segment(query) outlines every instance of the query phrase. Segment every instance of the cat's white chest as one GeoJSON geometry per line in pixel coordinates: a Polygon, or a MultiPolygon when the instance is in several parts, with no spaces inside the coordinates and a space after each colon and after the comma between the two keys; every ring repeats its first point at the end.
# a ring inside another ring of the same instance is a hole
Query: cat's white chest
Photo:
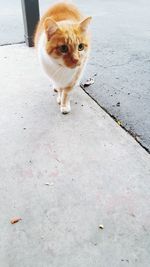
{"type": "Polygon", "coordinates": [[[39,40],[38,47],[38,53],[40,61],[41,64],[45,72],[52,82],[56,88],[63,88],[70,84],[71,83],[77,71],[77,69],[70,69],[66,67],[62,66],[58,64],[46,53],[45,46],[45,38],[44,34],[42,34],[39,40]]]}

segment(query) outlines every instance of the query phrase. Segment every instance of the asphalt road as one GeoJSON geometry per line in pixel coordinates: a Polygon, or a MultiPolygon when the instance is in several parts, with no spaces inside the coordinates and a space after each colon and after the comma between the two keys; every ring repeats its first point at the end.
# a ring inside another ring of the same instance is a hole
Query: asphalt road
{"type": "MultiPolygon", "coordinates": [[[[97,73],[94,84],[85,90],[106,110],[113,116],[129,131],[130,131],[143,146],[150,150],[150,74],[150,25],[150,4],[149,0],[127,0],[117,1],[113,0],[103,1],[105,0],[81,1],[75,1],[86,14],[91,14],[93,17],[92,29],[93,37],[91,57],[84,76],[85,79],[97,73]]],[[[23,28],[21,8],[19,0],[9,1],[4,2],[0,0],[0,44],[23,42],[23,28]]],[[[41,14],[54,1],[42,0],[40,2],[41,14]]]]}
{"type": "Polygon", "coordinates": [[[123,125],[126,129],[132,133],[141,144],[150,150],[150,1],[103,1],[98,5],[102,6],[103,16],[94,17],[93,30],[93,41],[92,58],[89,63],[87,72],[89,76],[96,72],[97,74],[95,84],[87,89],[88,93],[103,107],[123,125]]]}

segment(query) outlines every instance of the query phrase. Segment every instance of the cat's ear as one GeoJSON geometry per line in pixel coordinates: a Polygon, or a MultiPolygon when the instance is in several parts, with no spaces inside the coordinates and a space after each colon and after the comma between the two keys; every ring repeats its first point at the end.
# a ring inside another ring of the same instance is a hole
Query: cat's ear
{"type": "Polygon", "coordinates": [[[49,17],[45,19],[44,22],[44,28],[47,35],[48,39],[50,39],[51,35],[56,32],[56,31],[58,28],[58,26],[56,22],[49,17]]]}
{"type": "Polygon", "coordinates": [[[79,26],[81,30],[81,31],[86,32],[88,28],[90,22],[92,18],[93,17],[88,17],[86,18],[82,21],[80,22],[79,26]]]}

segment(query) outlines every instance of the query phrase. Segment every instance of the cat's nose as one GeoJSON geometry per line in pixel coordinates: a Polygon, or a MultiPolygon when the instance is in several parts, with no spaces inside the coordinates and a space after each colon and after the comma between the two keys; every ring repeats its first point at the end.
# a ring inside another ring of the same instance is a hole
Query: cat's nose
{"type": "Polygon", "coordinates": [[[72,57],[72,63],[76,65],[79,61],[79,59],[77,58],[72,57]]]}

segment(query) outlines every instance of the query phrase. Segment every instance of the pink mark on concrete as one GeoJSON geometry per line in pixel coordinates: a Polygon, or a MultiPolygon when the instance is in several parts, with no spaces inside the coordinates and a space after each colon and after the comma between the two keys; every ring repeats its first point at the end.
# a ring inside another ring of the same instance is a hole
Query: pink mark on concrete
{"type": "Polygon", "coordinates": [[[41,143],[37,143],[36,146],[36,151],[38,149],[39,150],[43,148],[48,151],[52,152],[52,148],[50,144],[48,143],[43,144],[41,143]]]}
{"type": "Polygon", "coordinates": [[[133,192],[125,192],[121,194],[104,194],[106,195],[97,194],[97,201],[99,201],[100,202],[102,206],[104,206],[107,211],[108,214],[114,213],[116,209],[123,209],[130,214],[134,214],[138,211],[138,207],[140,207],[140,203],[143,203],[143,201],[146,201],[150,203],[149,197],[142,194],[137,193],[133,192]]]}
{"type": "Polygon", "coordinates": [[[58,170],[55,170],[48,175],[51,177],[57,177],[59,174],[58,170]]]}
{"type": "Polygon", "coordinates": [[[32,169],[25,169],[27,170],[23,170],[23,176],[25,176],[31,178],[33,177],[33,174],[32,169]]]}
{"type": "Polygon", "coordinates": [[[19,175],[20,179],[20,180],[24,180],[25,177],[32,178],[33,176],[33,172],[31,168],[32,167],[26,168],[26,169],[21,166],[18,164],[14,166],[14,168],[15,172],[19,175]]]}
{"type": "Polygon", "coordinates": [[[52,148],[50,144],[48,143],[42,145],[44,146],[44,147],[48,149],[48,150],[52,152],[52,148]]]}

